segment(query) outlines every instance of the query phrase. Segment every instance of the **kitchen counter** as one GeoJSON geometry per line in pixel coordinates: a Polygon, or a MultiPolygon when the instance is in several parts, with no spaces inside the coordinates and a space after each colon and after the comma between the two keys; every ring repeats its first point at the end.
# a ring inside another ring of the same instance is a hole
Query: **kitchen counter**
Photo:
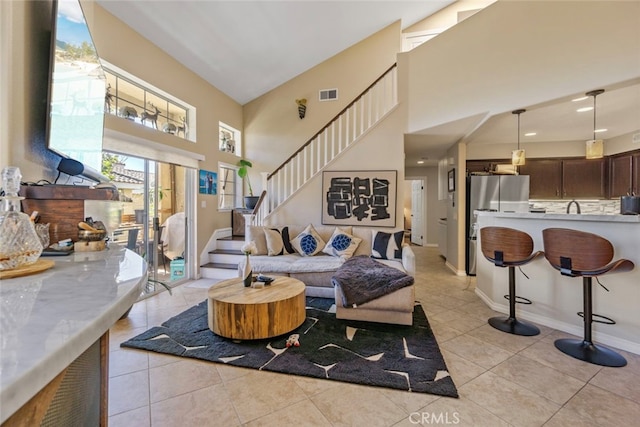
{"type": "MultiPolygon", "coordinates": [[[[499,226],[512,228],[527,232],[533,238],[535,251],[544,250],[541,231],[546,228],[568,228],[597,234],[609,240],[614,248],[614,260],[624,258],[631,260],[636,266],[631,272],[617,273],[600,276],[599,280],[610,292],[606,291],[594,281],[593,286],[594,313],[611,317],[618,323],[614,325],[593,324],[593,335],[596,342],[640,354],[640,259],[640,216],[615,214],[609,215],[482,212],[478,211],[478,227],[499,226]]],[[[582,310],[582,279],[563,276],[542,256],[521,268],[530,280],[516,270],[518,295],[533,300],[533,305],[517,304],[517,315],[524,319],[583,337],[583,319],[575,314],[582,310]]],[[[502,296],[508,292],[508,269],[495,267],[478,249],[476,293],[493,309],[503,313],[508,313],[507,301],[502,296]]],[[[478,248],[482,244],[479,237],[478,248]]]]}
{"type": "Polygon", "coordinates": [[[487,215],[497,218],[519,218],[524,219],[572,221],[605,222],[636,223],[640,224],[640,215],[603,214],[575,214],[539,213],[529,212],[523,213],[501,212],[475,211],[478,216],[487,215]]]}
{"type": "Polygon", "coordinates": [[[75,360],[104,336],[112,325],[135,303],[141,292],[147,272],[146,262],[132,251],[113,245],[104,251],[74,253],[70,255],[45,258],[56,262],[54,267],[42,273],[0,281],[0,424],[4,421],[39,392],[75,360]]]}

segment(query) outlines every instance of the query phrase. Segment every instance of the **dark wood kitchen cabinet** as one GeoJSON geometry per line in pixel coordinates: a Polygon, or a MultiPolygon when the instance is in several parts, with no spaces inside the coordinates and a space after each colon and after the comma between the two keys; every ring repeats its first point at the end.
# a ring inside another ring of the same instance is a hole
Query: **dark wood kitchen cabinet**
{"type": "Polygon", "coordinates": [[[520,167],[519,172],[522,175],[530,175],[530,183],[529,198],[534,199],[557,199],[562,198],[562,160],[556,159],[527,159],[526,164],[520,167]]]}
{"type": "Polygon", "coordinates": [[[626,155],[622,156],[611,157],[610,170],[610,196],[613,198],[622,196],[632,191],[633,158],[631,155],[626,155]]]}
{"type": "Polygon", "coordinates": [[[607,198],[606,186],[607,180],[607,161],[603,158],[601,159],[571,159],[562,161],[562,174],[563,192],[562,196],[564,199],[583,198],[607,198]]]}
{"type": "Polygon", "coordinates": [[[610,160],[610,197],[615,198],[626,195],[629,193],[640,194],[640,151],[635,151],[630,153],[624,153],[620,155],[612,156],[610,160]]]}

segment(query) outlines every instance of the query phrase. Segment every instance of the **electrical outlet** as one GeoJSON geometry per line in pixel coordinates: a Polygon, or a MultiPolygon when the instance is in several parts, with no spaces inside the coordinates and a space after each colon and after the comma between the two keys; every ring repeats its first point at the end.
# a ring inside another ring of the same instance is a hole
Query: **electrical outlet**
{"type": "Polygon", "coordinates": [[[201,201],[201,206],[202,208],[206,208],[207,204],[206,205],[206,201],[202,200],[204,201],[201,201]]]}
{"type": "Polygon", "coordinates": [[[640,133],[637,133],[632,135],[632,143],[639,144],[640,144],[640,133]]]}

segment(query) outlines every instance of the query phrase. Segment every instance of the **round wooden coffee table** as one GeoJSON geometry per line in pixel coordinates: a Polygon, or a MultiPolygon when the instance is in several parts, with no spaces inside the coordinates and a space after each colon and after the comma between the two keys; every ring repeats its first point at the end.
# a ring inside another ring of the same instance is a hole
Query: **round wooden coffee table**
{"type": "Polygon", "coordinates": [[[241,277],[222,281],[212,286],[208,292],[208,325],[210,330],[223,337],[241,340],[264,339],[284,334],[291,331],[301,325],[306,318],[305,305],[305,286],[303,282],[289,277],[277,277],[270,285],[260,288],[244,287],[241,277]]]}

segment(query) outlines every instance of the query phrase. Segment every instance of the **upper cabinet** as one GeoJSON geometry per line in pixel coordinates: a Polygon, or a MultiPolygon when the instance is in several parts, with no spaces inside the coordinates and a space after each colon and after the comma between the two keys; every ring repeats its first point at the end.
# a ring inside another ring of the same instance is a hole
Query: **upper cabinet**
{"type": "Polygon", "coordinates": [[[530,186],[529,197],[532,199],[557,199],[562,197],[562,160],[556,159],[527,159],[525,165],[520,166],[520,175],[530,175],[530,186]]]}
{"type": "Polygon", "coordinates": [[[633,185],[633,191],[636,195],[640,195],[640,153],[636,153],[633,157],[632,161],[633,167],[632,179],[633,185]]]}
{"type": "Polygon", "coordinates": [[[614,198],[633,193],[637,195],[640,194],[640,150],[639,150],[610,157],[610,197],[614,198]]]}
{"type": "Polygon", "coordinates": [[[597,198],[602,199],[607,197],[606,189],[607,177],[606,159],[574,159],[562,161],[562,168],[563,198],[597,198]]]}
{"type": "MultiPolygon", "coordinates": [[[[530,188],[529,195],[530,199],[546,200],[561,199],[602,199],[607,198],[610,185],[609,166],[609,159],[588,159],[580,158],[562,159],[538,158],[536,159],[527,159],[525,165],[519,167],[519,174],[530,176],[530,188]]],[[[629,156],[628,162],[636,161],[636,168],[627,172],[627,180],[625,185],[624,194],[628,191],[629,185],[627,181],[631,180],[631,175],[634,171],[635,189],[640,187],[637,184],[640,173],[640,152],[634,160],[629,156]]],[[[469,172],[482,172],[487,170],[482,169],[483,161],[467,161],[467,168],[469,172]]],[[[492,160],[491,163],[508,164],[509,160],[500,161],[492,160]]]]}

